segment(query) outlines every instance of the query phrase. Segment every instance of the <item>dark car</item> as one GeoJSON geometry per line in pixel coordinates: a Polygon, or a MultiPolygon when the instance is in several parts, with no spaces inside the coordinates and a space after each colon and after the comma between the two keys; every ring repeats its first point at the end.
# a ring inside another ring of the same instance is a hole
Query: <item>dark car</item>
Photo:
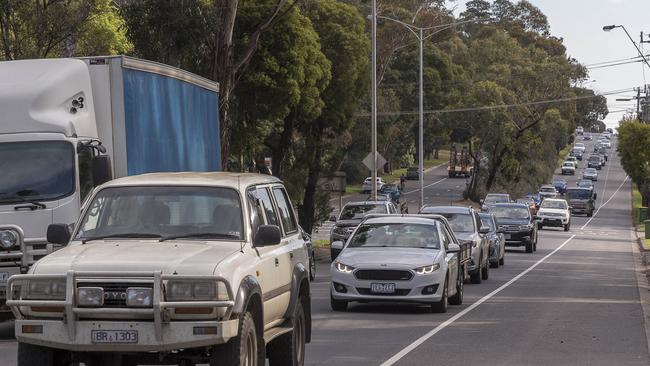
{"type": "Polygon", "coordinates": [[[399,203],[400,202],[401,194],[401,190],[398,185],[392,184],[384,184],[380,190],[379,189],[379,193],[386,195],[387,195],[391,198],[393,202],[399,203]]]}
{"type": "Polygon", "coordinates": [[[408,167],[406,173],[406,179],[409,180],[418,180],[419,178],[419,171],[418,167],[408,167]]]}
{"type": "Polygon", "coordinates": [[[571,214],[585,214],[589,217],[592,217],[595,210],[595,203],[597,195],[592,189],[588,188],[581,188],[569,188],[567,191],[566,198],[570,206],[571,214]]]}
{"type": "Polygon", "coordinates": [[[536,250],[537,241],[538,237],[537,232],[537,225],[535,224],[534,217],[531,213],[527,204],[512,203],[510,204],[498,204],[491,207],[489,213],[493,214],[499,228],[504,230],[506,246],[512,246],[516,247],[525,246],[526,252],[531,253],[536,250]]]}
{"type": "Polygon", "coordinates": [[[315,257],[312,240],[310,235],[305,232],[303,228],[299,225],[299,230],[307,247],[309,258],[309,277],[312,282],[315,278],[316,272],[315,257]]]}
{"type": "MultiPolygon", "coordinates": [[[[387,199],[384,201],[374,201],[352,202],[347,203],[342,209],[338,219],[334,215],[329,219],[337,224],[331,229],[330,239],[330,244],[337,242],[341,242],[345,243],[354,230],[366,215],[371,214],[395,214],[400,212],[392,201],[387,199]]],[[[332,260],[336,258],[342,249],[342,247],[338,248],[332,246],[330,248],[332,260]]]]}
{"type": "Polygon", "coordinates": [[[556,179],[558,180],[554,180],[552,183],[558,193],[562,194],[562,195],[566,193],[567,189],[567,181],[563,179],[556,179]]]}
{"type": "Polygon", "coordinates": [[[599,170],[602,169],[601,158],[600,156],[595,155],[591,155],[588,159],[588,168],[594,168],[599,170]]]}
{"type": "Polygon", "coordinates": [[[499,229],[493,215],[488,213],[483,212],[479,214],[482,225],[489,227],[489,231],[486,235],[489,241],[490,249],[489,262],[490,260],[490,266],[497,269],[500,265],[504,265],[505,251],[505,237],[502,229],[499,229]]]}
{"type": "Polygon", "coordinates": [[[471,258],[468,267],[472,283],[481,283],[482,280],[487,280],[489,276],[489,242],[485,235],[489,232],[489,228],[482,226],[480,218],[477,211],[470,207],[446,206],[425,206],[420,210],[419,214],[437,214],[445,217],[448,221],[456,237],[462,241],[472,243],[471,258]]]}

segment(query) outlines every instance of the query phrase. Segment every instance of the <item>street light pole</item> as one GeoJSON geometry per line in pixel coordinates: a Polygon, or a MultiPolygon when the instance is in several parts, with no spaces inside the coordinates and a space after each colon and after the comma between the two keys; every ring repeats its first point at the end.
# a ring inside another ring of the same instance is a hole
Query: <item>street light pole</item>
{"type": "Polygon", "coordinates": [[[423,43],[424,39],[423,34],[423,28],[419,28],[419,99],[419,147],[418,151],[419,167],[420,203],[419,207],[422,208],[424,205],[424,169],[423,156],[424,158],[423,147],[424,140],[423,133],[423,107],[424,109],[423,102],[423,43]]]}
{"type": "Polygon", "coordinates": [[[377,201],[377,122],[377,91],[376,68],[377,64],[376,27],[377,21],[376,4],[376,0],[372,0],[372,24],[371,28],[372,48],[372,66],[371,87],[372,91],[371,102],[371,145],[373,161],[372,164],[372,199],[377,201]]]}

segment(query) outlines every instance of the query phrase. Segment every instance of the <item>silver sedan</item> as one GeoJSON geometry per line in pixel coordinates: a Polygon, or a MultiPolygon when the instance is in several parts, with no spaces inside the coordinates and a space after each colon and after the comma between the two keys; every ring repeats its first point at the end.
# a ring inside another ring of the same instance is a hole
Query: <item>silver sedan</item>
{"type": "Polygon", "coordinates": [[[456,238],[446,225],[439,221],[413,215],[414,216],[388,216],[367,218],[357,227],[340,254],[331,266],[331,308],[336,311],[346,311],[349,302],[357,301],[368,302],[412,302],[430,305],[433,312],[447,312],[447,303],[456,304],[462,303],[462,293],[463,279],[460,275],[458,253],[461,249],[456,238]]]}

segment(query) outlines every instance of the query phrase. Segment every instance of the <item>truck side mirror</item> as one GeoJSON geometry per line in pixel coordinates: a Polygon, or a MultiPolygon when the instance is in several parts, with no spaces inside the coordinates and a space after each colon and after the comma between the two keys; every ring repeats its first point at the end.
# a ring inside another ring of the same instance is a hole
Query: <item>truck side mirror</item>
{"type": "Polygon", "coordinates": [[[260,225],[257,230],[254,241],[254,247],[259,247],[270,246],[280,244],[281,240],[281,235],[280,228],[275,225],[260,225]]]}
{"type": "Polygon", "coordinates": [[[103,184],[113,179],[112,172],[111,161],[110,156],[106,155],[100,155],[96,156],[92,159],[92,167],[93,183],[95,187],[103,184]]]}
{"type": "Polygon", "coordinates": [[[46,233],[47,242],[54,244],[59,244],[63,245],[67,244],[70,240],[71,234],[69,225],[65,224],[50,224],[47,229],[47,235],[46,233]]]}

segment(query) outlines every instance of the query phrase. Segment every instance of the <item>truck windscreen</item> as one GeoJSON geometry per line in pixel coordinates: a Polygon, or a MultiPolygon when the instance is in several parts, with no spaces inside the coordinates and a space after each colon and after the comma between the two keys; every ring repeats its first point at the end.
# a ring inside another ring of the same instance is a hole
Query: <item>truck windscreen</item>
{"type": "Polygon", "coordinates": [[[0,184],[0,204],[19,203],[26,200],[37,201],[44,201],[62,198],[73,193],[75,189],[74,148],[71,143],[64,141],[30,141],[28,142],[16,142],[0,143],[0,184]]]}
{"type": "Polygon", "coordinates": [[[591,198],[592,192],[589,190],[568,190],[566,194],[567,194],[567,198],[571,200],[572,199],[587,200],[591,198]]]}
{"type": "Polygon", "coordinates": [[[103,189],[94,198],[84,216],[75,238],[83,241],[107,238],[159,238],[165,240],[172,238],[211,240],[243,240],[243,218],[239,195],[234,189],[213,187],[175,186],[135,186],[133,187],[115,187],[103,189]]]}

